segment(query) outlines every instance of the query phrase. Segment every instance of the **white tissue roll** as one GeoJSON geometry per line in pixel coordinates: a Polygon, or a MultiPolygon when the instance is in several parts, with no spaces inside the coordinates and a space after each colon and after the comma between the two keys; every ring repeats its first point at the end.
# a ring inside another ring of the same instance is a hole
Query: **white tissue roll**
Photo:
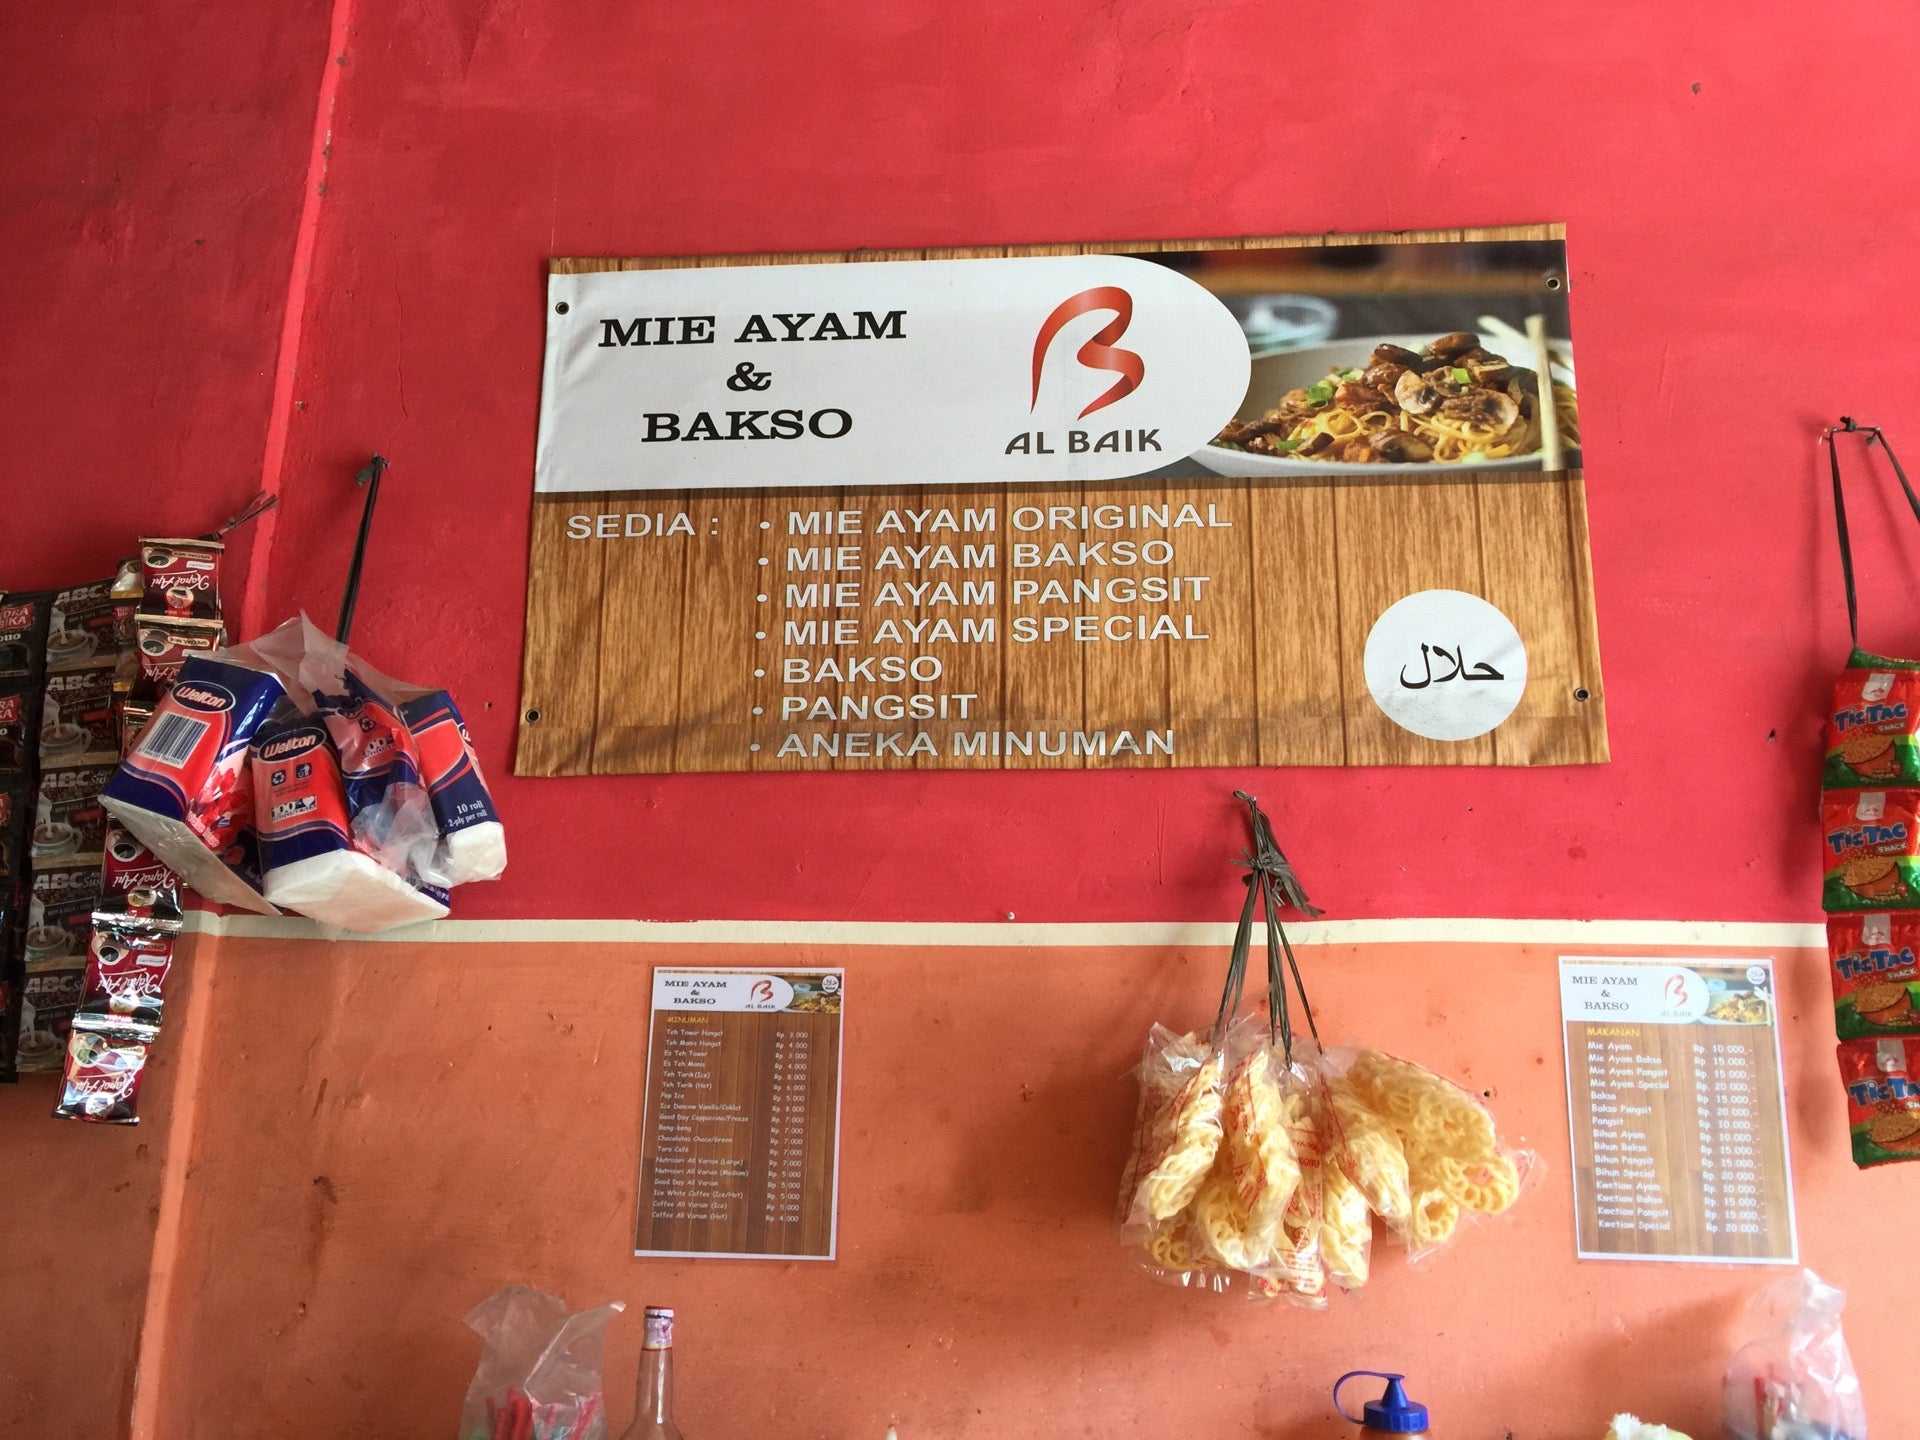
{"type": "Polygon", "coordinates": [[[486,821],[463,828],[443,837],[436,865],[446,877],[446,883],[449,887],[476,881],[494,880],[504,872],[507,859],[503,824],[496,821],[486,821]]]}
{"type": "Polygon", "coordinates": [[[266,896],[273,904],[301,913],[320,923],[360,933],[370,933],[403,924],[445,918],[449,909],[357,851],[339,850],[268,870],[265,881],[266,896]]]}
{"type": "Polygon", "coordinates": [[[103,796],[103,806],[193,890],[208,900],[268,916],[278,913],[272,905],[230,869],[200,840],[188,824],[103,796]]]}

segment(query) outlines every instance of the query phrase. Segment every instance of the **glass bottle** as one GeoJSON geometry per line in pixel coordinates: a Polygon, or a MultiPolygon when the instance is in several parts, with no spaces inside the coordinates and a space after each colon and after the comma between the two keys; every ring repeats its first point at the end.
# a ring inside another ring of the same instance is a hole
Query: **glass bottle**
{"type": "Polygon", "coordinates": [[[671,1308],[649,1307],[645,1310],[643,1348],[639,1372],[635,1417],[621,1440],[683,1440],[682,1432],[674,1421],[672,1407],[672,1347],[674,1312],[671,1308]]]}

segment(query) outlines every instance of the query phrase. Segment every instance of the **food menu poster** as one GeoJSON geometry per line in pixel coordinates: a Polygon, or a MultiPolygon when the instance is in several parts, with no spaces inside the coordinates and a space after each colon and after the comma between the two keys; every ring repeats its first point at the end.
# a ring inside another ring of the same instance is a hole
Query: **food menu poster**
{"type": "Polygon", "coordinates": [[[1561,958],[1560,985],[1569,1102],[1578,1254],[1581,1258],[1766,1264],[1795,1262],[1797,1255],[1772,960],[1681,961],[1561,958]]]}
{"type": "Polygon", "coordinates": [[[550,262],[517,770],[522,775],[768,770],[1597,763],[1608,758],[1587,539],[1568,261],[1558,225],[1480,231],[1046,248],[550,262]]]}
{"type": "Polygon", "coordinates": [[[836,1248],[841,1043],[845,972],[836,969],[769,971],[726,968],[654,970],[635,1250],[638,1255],[832,1260],[836,1248]]]}

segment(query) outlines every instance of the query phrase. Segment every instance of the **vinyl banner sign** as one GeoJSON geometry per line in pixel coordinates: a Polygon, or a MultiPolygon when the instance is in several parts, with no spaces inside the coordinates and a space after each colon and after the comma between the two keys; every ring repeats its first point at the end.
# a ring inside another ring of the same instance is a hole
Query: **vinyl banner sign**
{"type": "Polygon", "coordinates": [[[555,261],[549,278],[518,771],[538,775],[752,769],[1595,762],[1606,758],[1563,244],[1557,226],[1441,235],[696,261],[555,261]]]}
{"type": "Polygon", "coordinates": [[[546,375],[536,487],[540,493],[813,486],[898,480],[907,465],[918,484],[975,485],[1123,478],[1199,450],[1233,417],[1247,391],[1251,358],[1240,324],[1216,296],[1172,269],[1123,255],[1090,255],[557,275],[550,281],[546,375]]]}

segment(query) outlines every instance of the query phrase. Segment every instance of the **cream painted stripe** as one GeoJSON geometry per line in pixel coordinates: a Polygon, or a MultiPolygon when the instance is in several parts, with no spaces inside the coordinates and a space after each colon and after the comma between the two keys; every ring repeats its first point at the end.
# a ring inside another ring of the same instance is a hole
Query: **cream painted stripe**
{"type": "MultiPolygon", "coordinates": [[[[331,930],[304,919],[192,912],[187,928],[204,933],[252,938],[369,940],[377,942],[530,943],[782,944],[836,946],[985,946],[1014,947],[1229,946],[1236,928],[1230,922],[1058,924],[822,921],[733,921],[659,922],[585,919],[447,920],[397,928],[371,937],[331,930]]],[[[1524,944],[1567,946],[1724,946],[1738,948],[1820,948],[1826,942],[1821,924],[1750,922],[1638,920],[1428,919],[1315,920],[1288,926],[1289,938],[1305,945],[1395,943],[1524,944]]]]}

